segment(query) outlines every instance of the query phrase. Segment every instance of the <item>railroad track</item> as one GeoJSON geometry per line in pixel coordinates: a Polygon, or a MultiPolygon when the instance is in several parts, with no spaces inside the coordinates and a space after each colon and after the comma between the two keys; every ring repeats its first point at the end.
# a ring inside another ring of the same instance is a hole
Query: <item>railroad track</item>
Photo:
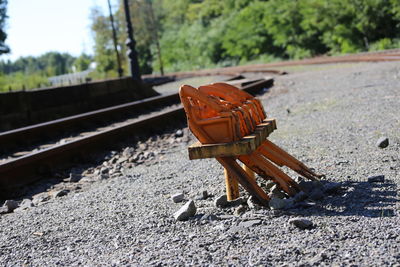
{"type": "MultiPolygon", "coordinates": [[[[82,114],[35,125],[0,133],[0,147],[2,147],[3,159],[0,163],[0,200],[17,194],[20,187],[46,177],[54,170],[69,167],[74,160],[81,158],[87,158],[87,155],[103,151],[122,139],[135,135],[158,132],[185,119],[184,111],[179,102],[179,97],[177,93],[150,98],[82,114]],[[80,130],[72,136],[67,138],[65,134],[58,134],[72,128],[80,130]],[[84,125],[97,124],[100,120],[101,125],[88,129],[84,125]],[[143,114],[144,109],[148,111],[143,114]],[[54,140],[48,142],[49,138],[54,140]]],[[[230,81],[250,93],[254,93],[272,86],[273,78],[254,81],[248,80],[230,81]]]]}
{"type": "MultiPolygon", "coordinates": [[[[0,199],[14,194],[18,188],[48,175],[53,170],[63,166],[67,167],[71,159],[82,157],[84,158],[89,154],[106,149],[109,144],[129,136],[160,130],[180,120],[184,120],[184,112],[181,106],[177,105],[180,96],[176,93],[151,98],[56,120],[22,128],[0,133],[0,199]]],[[[187,77],[211,75],[237,75],[248,72],[257,72],[282,74],[286,72],[269,69],[273,67],[280,67],[302,65],[358,62],[400,61],[400,49],[387,51],[330,57],[323,57],[294,61],[288,61],[247,66],[241,66],[199,71],[175,73],[169,74],[174,79],[181,79],[187,77]]],[[[243,90],[254,93],[273,84],[273,79],[255,81],[241,80],[237,85],[242,86],[243,90]]]]}
{"type": "Polygon", "coordinates": [[[173,73],[169,73],[168,76],[175,79],[180,78],[185,78],[197,76],[220,75],[237,75],[241,73],[252,72],[258,72],[278,74],[284,74],[287,72],[280,70],[273,70],[272,68],[305,65],[326,64],[360,62],[370,62],[393,61],[400,61],[400,49],[391,49],[393,50],[388,50],[373,52],[367,52],[337,56],[323,56],[306,59],[298,60],[284,61],[262,64],[247,65],[212,69],[208,69],[197,71],[190,71],[173,73]]]}

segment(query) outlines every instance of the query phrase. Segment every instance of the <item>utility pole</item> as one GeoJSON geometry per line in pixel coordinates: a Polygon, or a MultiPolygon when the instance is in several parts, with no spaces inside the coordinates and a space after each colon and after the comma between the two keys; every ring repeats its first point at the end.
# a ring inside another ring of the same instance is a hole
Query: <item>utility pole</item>
{"type": "Polygon", "coordinates": [[[111,24],[113,36],[113,42],[116,55],[118,67],[118,72],[120,79],[123,75],[123,70],[121,66],[121,62],[119,53],[117,43],[117,35],[114,24],[114,20],[111,6],[110,1],[111,0],[107,0],[109,9],[110,17],[111,24]]]}
{"type": "Polygon", "coordinates": [[[137,53],[135,47],[136,43],[134,38],[133,35],[133,29],[131,21],[130,13],[129,8],[129,2],[128,0],[124,0],[124,5],[125,15],[127,27],[127,34],[128,38],[126,42],[127,48],[127,54],[130,65],[130,70],[132,78],[137,81],[140,82],[142,81],[141,78],[139,66],[138,62],[137,53]]]}

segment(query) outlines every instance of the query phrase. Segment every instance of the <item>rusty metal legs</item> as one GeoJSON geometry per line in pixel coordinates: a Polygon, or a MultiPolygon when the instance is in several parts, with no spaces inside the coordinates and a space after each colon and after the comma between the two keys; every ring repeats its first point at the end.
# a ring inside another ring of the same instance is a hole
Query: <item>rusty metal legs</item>
{"type": "Polygon", "coordinates": [[[301,175],[311,180],[318,180],[324,176],[320,175],[314,172],[304,164],[279,147],[270,141],[266,139],[263,144],[257,149],[261,154],[269,159],[279,166],[286,166],[301,175]]]}

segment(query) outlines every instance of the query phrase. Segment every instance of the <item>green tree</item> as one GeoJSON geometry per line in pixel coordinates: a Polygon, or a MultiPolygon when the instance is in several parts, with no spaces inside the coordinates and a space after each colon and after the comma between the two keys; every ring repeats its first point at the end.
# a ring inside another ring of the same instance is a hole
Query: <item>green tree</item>
{"type": "MultiPolygon", "coordinates": [[[[288,59],[310,57],[315,55],[344,53],[400,47],[400,0],[222,0],[131,0],[131,11],[140,65],[144,74],[159,69],[159,53],[160,49],[165,68],[169,71],[197,69],[220,65],[224,66],[232,64],[244,63],[251,60],[277,58],[288,59]],[[150,7],[154,8],[155,19],[151,19],[150,7]],[[161,49],[157,48],[157,40],[161,49]]],[[[125,51],[124,43],[126,39],[123,12],[121,2],[117,11],[120,33],[120,50],[125,51]]]]}
{"type": "Polygon", "coordinates": [[[92,8],[91,18],[92,22],[91,28],[94,36],[95,43],[94,50],[94,59],[96,63],[97,76],[102,78],[111,77],[117,77],[117,65],[113,46],[111,25],[108,16],[104,16],[99,8],[92,8]]]}
{"type": "Polygon", "coordinates": [[[7,37],[7,35],[5,31],[4,31],[6,23],[7,15],[7,0],[0,0],[0,54],[7,53],[11,50],[9,48],[6,44],[5,46],[5,41],[7,37]]]}
{"type": "Polygon", "coordinates": [[[53,52],[49,52],[37,57],[30,56],[17,58],[13,63],[9,60],[6,61],[0,60],[0,91],[6,91],[10,89],[14,90],[29,89],[37,88],[49,85],[47,78],[53,76],[64,74],[70,72],[72,69],[72,65],[75,60],[74,57],[66,53],[53,52]]]}
{"type": "Polygon", "coordinates": [[[223,38],[223,47],[227,56],[236,58],[240,61],[247,61],[264,54],[274,51],[273,43],[272,39],[265,26],[261,23],[264,19],[266,6],[266,2],[255,1],[242,9],[238,12],[234,12],[225,23],[225,32],[223,38]]]}
{"type": "Polygon", "coordinates": [[[84,53],[83,53],[74,61],[73,65],[78,72],[87,70],[92,62],[93,61],[93,57],[84,53]]]}

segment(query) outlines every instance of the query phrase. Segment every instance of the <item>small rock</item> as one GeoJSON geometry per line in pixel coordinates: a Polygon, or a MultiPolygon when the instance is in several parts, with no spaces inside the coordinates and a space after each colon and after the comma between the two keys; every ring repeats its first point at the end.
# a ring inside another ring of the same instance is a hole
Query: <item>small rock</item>
{"type": "Polygon", "coordinates": [[[312,266],[320,266],[322,262],[323,262],[328,258],[326,254],[323,252],[320,253],[315,256],[315,257],[310,260],[311,267],[312,266]]]}
{"type": "Polygon", "coordinates": [[[12,212],[19,207],[18,202],[14,200],[7,200],[4,202],[4,206],[7,207],[8,211],[7,211],[8,213],[12,212]]]}
{"type": "Polygon", "coordinates": [[[40,237],[43,236],[44,233],[42,232],[33,232],[32,235],[40,237]]]}
{"type": "Polygon", "coordinates": [[[176,212],[174,214],[174,218],[178,221],[183,221],[188,219],[196,214],[196,208],[195,204],[193,200],[190,200],[176,212]]]}
{"type": "Polygon", "coordinates": [[[0,214],[4,214],[8,213],[8,208],[9,207],[3,206],[1,207],[0,208],[0,214]]]}
{"type": "Polygon", "coordinates": [[[263,185],[262,183],[262,186],[265,190],[267,192],[271,191],[273,186],[276,184],[274,182],[269,180],[270,181],[266,181],[263,185]]]}
{"type": "Polygon", "coordinates": [[[104,180],[110,178],[110,175],[108,174],[101,174],[99,178],[102,180],[104,180]]]}
{"type": "Polygon", "coordinates": [[[139,160],[135,162],[137,164],[135,165],[140,165],[144,163],[144,160],[139,160]]]}
{"type": "Polygon", "coordinates": [[[271,209],[282,209],[286,207],[287,203],[288,202],[284,199],[277,198],[273,197],[275,198],[271,198],[269,202],[269,205],[271,209]]]}
{"type": "Polygon", "coordinates": [[[172,194],[171,198],[174,203],[178,203],[183,201],[184,199],[184,194],[182,193],[178,193],[173,195],[172,194]]]}
{"type": "Polygon", "coordinates": [[[175,137],[182,137],[183,135],[183,131],[179,129],[179,131],[178,129],[175,133],[175,137]]]}
{"type": "Polygon", "coordinates": [[[108,174],[110,170],[108,167],[104,167],[100,169],[100,173],[103,174],[108,174]]]}
{"type": "Polygon", "coordinates": [[[309,196],[312,200],[321,200],[324,196],[324,195],[323,191],[319,188],[315,188],[314,191],[313,189],[309,196]]]}
{"type": "Polygon", "coordinates": [[[34,206],[34,203],[33,205],[32,200],[28,199],[22,199],[24,200],[20,203],[19,208],[26,209],[34,206]]]}
{"type": "Polygon", "coordinates": [[[174,145],[172,144],[176,143],[176,139],[174,138],[170,138],[168,142],[169,144],[174,145]]]}
{"type": "Polygon", "coordinates": [[[246,228],[243,227],[238,225],[234,225],[230,227],[228,233],[232,235],[246,231],[246,228]]]}
{"type": "Polygon", "coordinates": [[[239,206],[235,209],[234,214],[235,216],[239,216],[245,213],[247,209],[246,206],[242,205],[239,206]]]}
{"type": "Polygon", "coordinates": [[[135,149],[131,147],[128,147],[124,149],[122,153],[124,157],[129,158],[133,156],[135,152],[135,149]]]}
{"type": "Polygon", "coordinates": [[[222,222],[221,224],[218,224],[212,228],[215,230],[222,231],[224,231],[226,230],[226,227],[222,222]]]}
{"type": "Polygon", "coordinates": [[[50,198],[50,197],[47,192],[43,192],[45,193],[40,193],[36,195],[35,194],[32,198],[32,203],[35,205],[37,205],[42,202],[48,201],[50,198]]]}
{"type": "Polygon", "coordinates": [[[218,216],[220,220],[231,220],[235,218],[235,217],[234,215],[226,214],[222,214],[218,216]]]}
{"type": "Polygon", "coordinates": [[[200,220],[204,220],[209,221],[211,222],[216,221],[220,219],[219,217],[213,214],[209,214],[211,215],[203,215],[200,220]]]}
{"type": "Polygon", "coordinates": [[[385,148],[389,145],[389,141],[388,137],[383,137],[379,138],[376,144],[376,146],[378,146],[380,148],[385,148]]]}
{"type": "Polygon", "coordinates": [[[145,159],[149,159],[153,157],[154,157],[154,152],[149,151],[145,151],[143,154],[143,158],[145,159]]]}
{"type": "Polygon", "coordinates": [[[254,219],[256,220],[251,220],[240,222],[238,226],[241,227],[247,228],[252,227],[258,225],[260,225],[262,222],[262,220],[258,219],[254,219]]]}
{"type": "Polygon", "coordinates": [[[272,198],[280,198],[282,199],[286,197],[285,193],[283,193],[279,186],[275,185],[274,184],[271,188],[271,192],[269,193],[269,197],[272,198]]]}
{"type": "Polygon", "coordinates": [[[143,143],[139,143],[138,148],[141,150],[146,150],[147,148],[147,144],[143,143]]]}
{"type": "Polygon", "coordinates": [[[61,197],[67,195],[70,191],[66,189],[62,189],[62,190],[55,191],[52,193],[53,197],[61,197]]]}
{"type": "Polygon", "coordinates": [[[117,161],[116,164],[120,165],[128,161],[128,157],[125,157],[124,156],[120,157],[117,161]]]}
{"type": "Polygon", "coordinates": [[[113,156],[115,157],[111,158],[110,162],[112,166],[114,164],[118,161],[119,158],[118,155],[117,156],[113,156]]]}
{"type": "Polygon", "coordinates": [[[70,182],[74,182],[72,183],[80,181],[82,179],[82,175],[77,173],[70,173],[68,180],[70,182]]]}
{"type": "Polygon", "coordinates": [[[368,178],[368,182],[371,183],[383,183],[385,179],[385,176],[383,175],[379,175],[377,176],[372,176],[368,178]]]}
{"type": "Polygon", "coordinates": [[[247,204],[250,209],[255,209],[257,210],[262,208],[258,200],[252,196],[251,195],[247,201],[247,204]]]}
{"type": "Polygon", "coordinates": [[[203,190],[198,196],[196,199],[197,200],[204,200],[208,198],[209,196],[207,191],[205,190],[203,190]]]}
{"type": "Polygon", "coordinates": [[[227,199],[227,195],[223,195],[221,196],[216,199],[215,199],[214,203],[216,207],[223,208],[228,206],[229,204],[228,200],[227,199]]]}
{"type": "Polygon", "coordinates": [[[308,229],[312,228],[313,224],[312,221],[308,220],[309,219],[302,218],[298,217],[300,218],[293,218],[288,220],[289,224],[293,224],[294,225],[300,229],[308,229]]]}

